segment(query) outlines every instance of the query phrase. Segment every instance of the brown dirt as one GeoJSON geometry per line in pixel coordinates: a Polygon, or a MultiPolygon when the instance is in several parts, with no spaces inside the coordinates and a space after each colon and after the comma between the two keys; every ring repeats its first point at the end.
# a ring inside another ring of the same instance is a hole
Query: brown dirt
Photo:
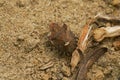
{"type": "MultiPolygon", "coordinates": [[[[71,74],[69,65],[70,63],[70,58],[69,56],[61,55],[55,49],[51,49],[50,47],[46,45],[47,39],[47,35],[49,31],[48,26],[51,22],[63,22],[67,24],[76,35],[77,36],[79,36],[81,28],[85,24],[88,19],[93,17],[97,14],[100,13],[108,15],[116,16],[120,16],[120,11],[119,9],[112,6],[112,3],[101,0],[0,0],[0,80],[70,80],[71,77],[73,80],[77,69],[75,70],[74,74],[71,74]],[[46,64],[50,66],[47,69],[41,68],[46,64]]],[[[108,44],[109,51],[95,63],[89,71],[88,74],[88,79],[91,80],[118,80],[119,77],[120,79],[120,51],[114,51],[112,46],[110,42],[109,41],[105,43],[108,44]]]]}

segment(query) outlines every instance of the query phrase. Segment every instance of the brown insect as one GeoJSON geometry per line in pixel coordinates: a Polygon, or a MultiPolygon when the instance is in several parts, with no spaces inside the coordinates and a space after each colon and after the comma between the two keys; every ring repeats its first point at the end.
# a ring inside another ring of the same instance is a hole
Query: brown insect
{"type": "Polygon", "coordinates": [[[48,37],[50,41],[52,44],[53,45],[57,48],[60,52],[71,53],[73,52],[77,45],[76,37],[75,36],[70,29],[66,24],[60,25],[57,23],[51,23],[49,26],[50,31],[50,35],[48,37]]]}

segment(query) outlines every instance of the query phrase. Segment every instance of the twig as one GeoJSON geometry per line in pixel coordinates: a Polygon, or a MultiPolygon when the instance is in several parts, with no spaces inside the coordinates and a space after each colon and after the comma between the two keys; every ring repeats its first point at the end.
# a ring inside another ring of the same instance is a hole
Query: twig
{"type": "Polygon", "coordinates": [[[87,54],[85,54],[87,55],[83,57],[85,58],[81,60],[80,63],[80,64],[77,76],[75,80],[86,80],[87,72],[89,69],[94,63],[95,62],[107,51],[107,48],[98,48],[94,49],[88,50],[87,54]]]}
{"type": "Polygon", "coordinates": [[[91,33],[92,26],[89,25],[93,22],[92,18],[87,24],[87,25],[84,26],[81,31],[82,31],[78,41],[78,45],[77,43],[78,46],[77,47],[72,54],[71,63],[70,62],[71,66],[71,67],[72,72],[77,65],[80,60],[81,60],[82,56],[82,55],[78,53],[80,52],[81,53],[85,53],[83,52],[87,49],[88,45],[88,40],[90,36],[90,31],[91,33]]]}
{"type": "Polygon", "coordinates": [[[120,23],[120,18],[112,17],[104,16],[100,14],[99,14],[95,16],[96,19],[101,20],[107,21],[115,23],[120,23]]]}
{"type": "Polygon", "coordinates": [[[88,25],[85,25],[81,31],[82,31],[80,36],[79,39],[78,43],[78,47],[83,53],[84,51],[87,47],[88,43],[87,45],[87,42],[89,38],[88,38],[90,34],[92,28],[93,27],[89,25],[91,24],[93,20],[91,20],[86,24],[88,25]]]}
{"type": "Polygon", "coordinates": [[[109,37],[113,37],[120,36],[120,26],[115,26],[111,27],[105,27],[107,28],[104,27],[95,29],[93,32],[94,33],[93,36],[95,40],[99,42],[103,40],[104,38],[109,37]]]}

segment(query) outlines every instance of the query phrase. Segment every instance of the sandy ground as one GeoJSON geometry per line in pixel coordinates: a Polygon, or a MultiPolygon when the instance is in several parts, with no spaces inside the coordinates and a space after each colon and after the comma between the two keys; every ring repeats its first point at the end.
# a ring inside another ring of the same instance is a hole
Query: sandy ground
{"type": "MultiPolygon", "coordinates": [[[[0,80],[70,80],[71,77],[74,80],[74,76],[77,71],[77,68],[71,75],[69,64],[70,66],[70,56],[61,55],[63,56],[61,56],[57,50],[53,49],[46,45],[47,39],[47,35],[49,31],[48,26],[51,22],[63,22],[67,24],[76,35],[77,36],[79,36],[81,28],[85,24],[88,19],[89,18],[93,17],[97,14],[100,13],[108,15],[116,16],[120,16],[120,10],[114,7],[108,2],[101,0],[0,0],[0,80]],[[47,69],[41,68],[48,64],[49,66],[47,69]]],[[[112,51],[112,46],[107,53],[99,59],[99,61],[94,64],[87,74],[88,74],[88,80],[120,80],[120,51],[112,51]]],[[[108,42],[109,46],[112,44],[108,42]]]]}

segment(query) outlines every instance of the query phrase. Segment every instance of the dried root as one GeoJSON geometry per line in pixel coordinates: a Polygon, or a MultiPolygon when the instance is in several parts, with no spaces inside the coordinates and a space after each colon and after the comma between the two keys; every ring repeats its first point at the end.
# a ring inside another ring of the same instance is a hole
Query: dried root
{"type": "Polygon", "coordinates": [[[93,62],[96,62],[107,50],[107,48],[99,48],[101,47],[93,49],[87,51],[86,56],[84,56],[84,57],[80,62],[80,64],[77,76],[75,80],[86,80],[86,77],[88,69],[95,63],[93,62]]]}

